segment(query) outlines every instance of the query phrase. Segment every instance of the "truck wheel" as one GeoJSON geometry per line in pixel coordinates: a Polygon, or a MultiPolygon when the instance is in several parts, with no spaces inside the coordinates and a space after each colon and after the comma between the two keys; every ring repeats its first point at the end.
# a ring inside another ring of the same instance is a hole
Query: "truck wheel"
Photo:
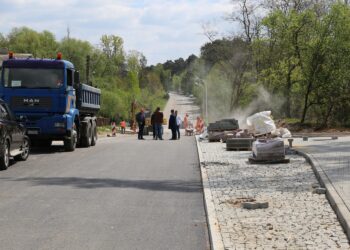
{"type": "Polygon", "coordinates": [[[23,161],[27,160],[28,156],[29,156],[30,148],[30,143],[29,138],[25,137],[23,141],[22,148],[22,153],[19,155],[15,156],[15,159],[18,160],[23,161]]]}
{"type": "Polygon", "coordinates": [[[77,141],[77,133],[75,129],[75,126],[72,131],[71,135],[69,139],[64,140],[64,145],[65,151],[70,152],[74,151],[76,147],[77,141]]]}
{"type": "Polygon", "coordinates": [[[10,145],[8,141],[6,140],[4,143],[3,149],[0,156],[0,170],[5,170],[9,167],[10,163],[10,145]]]}
{"type": "Polygon", "coordinates": [[[92,131],[91,127],[91,123],[89,121],[87,124],[86,133],[83,137],[82,135],[81,143],[83,147],[90,147],[91,145],[92,131]]]}
{"type": "Polygon", "coordinates": [[[94,120],[92,123],[92,135],[91,142],[91,146],[95,146],[98,138],[97,132],[97,128],[96,123],[94,120]]]}

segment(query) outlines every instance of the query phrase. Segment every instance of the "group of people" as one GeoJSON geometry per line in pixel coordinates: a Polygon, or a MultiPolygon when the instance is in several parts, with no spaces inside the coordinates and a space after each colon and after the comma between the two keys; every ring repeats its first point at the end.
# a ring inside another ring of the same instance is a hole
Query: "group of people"
{"type": "MultiPolygon", "coordinates": [[[[158,140],[163,140],[163,126],[162,128],[163,120],[163,113],[161,112],[159,107],[157,107],[157,108],[153,113],[151,116],[151,123],[153,130],[153,139],[158,140]]],[[[140,140],[144,140],[143,134],[144,128],[146,124],[146,119],[143,107],[138,114],[137,112],[136,119],[136,121],[138,125],[139,129],[138,134],[138,139],[140,140]]]]}
{"type": "MultiPolygon", "coordinates": [[[[193,130],[193,127],[191,123],[188,118],[189,116],[186,112],[183,121],[180,116],[176,110],[172,109],[171,113],[169,118],[168,127],[171,131],[172,135],[170,140],[176,140],[180,139],[180,129],[183,123],[183,127],[187,132],[187,129],[193,130]]],[[[163,123],[164,117],[163,113],[158,106],[157,109],[152,113],[151,118],[151,123],[153,131],[153,140],[163,140],[163,123]]],[[[146,120],[145,115],[143,107],[140,112],[136,116],[136,121],[139,127],[138,136],[138,140],[144,140],[143,135],[144,127],[146,124],[146,120]]],[[[202,118],[198,116],[196,122],[194,129],[195,129],[196,134],[200,134],[204,132],[204,122],[202,118]]]]}
{"type": "MultiPolygon", "coordinates": [[[[107,135],[110,136],[115,137],[117,132],[117,128],[116,123],[114,120],[111,124],[111,129],[112,135],[107,135]]],[[[121,119],[120,126],[120,132],[121,134],[125,134],[126,128],[126,121],[123,119],[121,119]]]]}
{"type": "MultiPolygon", "coordinates": [[[[188,125],[188,114],[185,115],[183,122],[177,111],[171,109],[171,113],[169,118],[168,127],[171,131],[173,136],[169,139],[172,140],[179,140],[181,135],[180,130],[182,123],[184,123],[184,125],[185,129],[188,125]]],[[[161,112],[159,107],[157,107],[157,109],[152,113],[151,118],[151,123],[153,130],[153,139],[156,140],[163,140],[163,123],[164,117],[163,112],[161,112]]],[[[144,140],[143,135],[144,127],[146,124],[146,120],[145,115],[143,107],[138,114],[136,116],[136,121],[138,124],[139,128],[138,135],[138,139],[140,140],[144,140]]]]}
{"type": "Polygon", "coordinates": [[[169,119],[169,123],[168,127],[171,131],[172,132],[172,136],[170,140],[175,140],[180,139],[180,128],[182,123],[182,119],[181,118],[178,114],[177,109],[175,112],[172,108],[171,113],[169,119]]]}
{"type": "MultiPolygon", "coordinates": [[[[169,118],[168,127],[171,131],[172,136],[171,136],[170,140],[179,140],[181,135],[180,131],[181,125],[185,130],[185,135],[192,135],[192,132],[195,132],[196,134],[200,134],[204,132],[204,122],[202,118],[198,116],[196,122],[194,129],[192,124],[189,120],[189,116],[186,112],[183,121],[177,111],[172,108],[171,113],[169,118]],[[189,134],[188,131],[193,131],[189,134]]],[[[152,113],[150,122],[152,126],[153,132],[153,140],[163,140],[163,123],[164,117],[163,113],[158,106],[157,109],[152,113]]],[[[144,140],[143,133],[144,135],[144,128],[146,124],[145,112],[143,108],[136,115],[136,121],[138,125],[139,129],[138,134],[138,140],[144,140]]],[[[125,133],[126,123],[123,119],[120,124],[122,134],[125,133]]],[[[112,134],[115,136],[116,129],[115,122],[112,126],[112,134]]]]}

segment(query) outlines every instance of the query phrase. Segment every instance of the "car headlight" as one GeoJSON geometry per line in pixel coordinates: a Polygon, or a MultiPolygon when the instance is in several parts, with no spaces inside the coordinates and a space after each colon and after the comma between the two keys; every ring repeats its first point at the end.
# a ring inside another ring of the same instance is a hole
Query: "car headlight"
{"type": "Polygon", "coordinates": [[[59,128],[65,128],[65,123],[61,122],[56,122],[55,124],[54,122],[54,127],[59,128]]]}

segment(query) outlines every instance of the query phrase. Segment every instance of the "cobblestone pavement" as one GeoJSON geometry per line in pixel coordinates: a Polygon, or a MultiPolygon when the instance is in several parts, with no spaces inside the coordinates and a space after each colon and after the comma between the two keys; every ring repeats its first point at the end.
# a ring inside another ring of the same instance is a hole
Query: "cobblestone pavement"
{"type": "Polygon", "coordinates": [[[295,155],[288,156],[292,161],[288,164],[260,165],[251,165],[246,162],[251,152],[244,151],[234,152],[225,150],[225,144],[219,143],[209,143],[205,141],[198,144],[201,151],[201,166],[206,168],[217,217],[225,249],[350,249],[348,240],[324,194],[312,194],[312,188],[317,182],[311,167],[302,157],[295,155]],[[240,207],[243,199],[254,199],[259,202],[268,202],[270,206],[266,209],[247,210],[240,207]]]}

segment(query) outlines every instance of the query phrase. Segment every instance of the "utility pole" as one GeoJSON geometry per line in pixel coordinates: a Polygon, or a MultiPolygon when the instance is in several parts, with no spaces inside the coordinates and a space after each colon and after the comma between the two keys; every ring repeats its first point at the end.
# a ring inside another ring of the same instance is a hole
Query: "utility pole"
{"type": "Polygon", "coordinates": [[[208,109],[208,93],[207,84],[204,80],[205,92],[205,99],[206,97],[205,104],[205,109],[207,124],[209,124],[208,109]]]}
{"type": "Polygon", "coordinates": [[[71,27],[67,26],[67,38],[69,41],[70,37],[70,28],[71,27]]]}
{"type": "Polygon", "coordinates": [[[88,85],[90,85],[89,82],[90,78],[89,80],[89,75],[90,71],[89,73],[90,67],[90,55],[87,55],[86,60],[86,80],[88,85]]]}
{"type": "Polygon", "coordinates": [[[196,76],[197,80],[195,82],[196,85],[201,86],[203,90],[206,93],[203,93],[203,110],[205,107],[205,119],[207,123],[209,123],[208,110],[208,88],[207,83],[206,81],[201,79],[197,77],[196,76]],[[199,82],[201,83],[198,83],[199,82]]]}

